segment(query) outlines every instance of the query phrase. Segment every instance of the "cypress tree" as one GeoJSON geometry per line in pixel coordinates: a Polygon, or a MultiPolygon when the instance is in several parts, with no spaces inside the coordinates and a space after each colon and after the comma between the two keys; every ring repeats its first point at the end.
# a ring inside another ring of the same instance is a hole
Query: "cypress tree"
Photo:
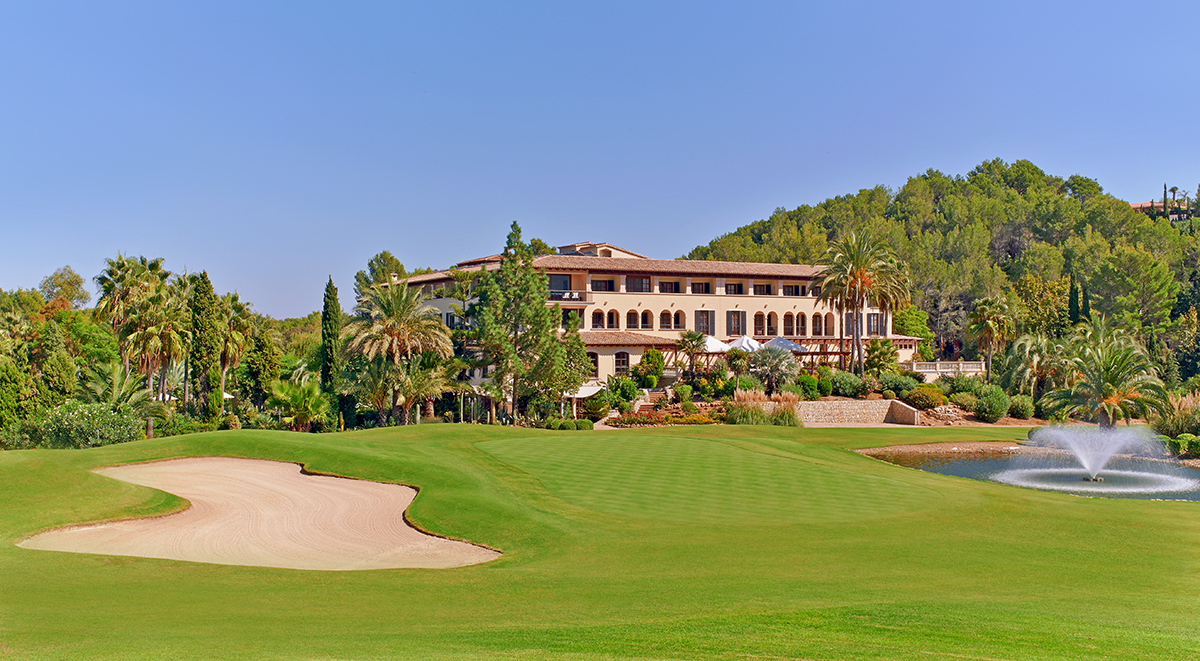
{"type": "Polygon", "coordinates": [[[1091,316],[1090,297],[1086,279],[1082,279],[1080,312],[1081,318],[1091,321],[1091,316]]]}
{"type": "Polygon", "coordinates": [[[201,273],[196,277],[191,299],[192,327],[192,343],[189,358],[194,397],[207,408],[211,408],[211,390],[217,384],[211,383],[210,377],[215,367],[219,380],[219,358],[223,343],[219,321],[219,302],[206,271],[201,273]]]}
{"type": "Polygon", "coordinates": [[[324,291],[324,302],[321,317],[321,372],[320,377],[323,388],[330,392],[334,391],[341,369],[340,361],[341,347],[341,341],[340,336],[342,328],[343,316],[338,297],[338,291],[330,276],[324,291]]]}
{"type": "Polygon", "coordinates": [[[1079,289],[1073,271],[1070,277],[1070,287],[1068,297],[1068,317],[1069,323],[1073,326],[1079,322],[1081,313],[1079,302],[1079,289]]]}

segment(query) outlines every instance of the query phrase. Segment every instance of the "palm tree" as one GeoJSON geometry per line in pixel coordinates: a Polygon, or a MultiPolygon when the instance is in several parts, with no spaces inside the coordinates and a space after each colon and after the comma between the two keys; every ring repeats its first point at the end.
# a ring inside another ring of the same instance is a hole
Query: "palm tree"
{"type": "Polygon", "coordinates": [[[284,422],[295,431],[306,432],[310,430],[313,421],[321,417],[328,408],[328,400],[324,397],[318,380],[313,379],[303,383],[288,381],[276,381],[271,388],[271,396],[267,402],[267,406],[281,408],[284,422]]]}
{"type": "Polygon", "coordinates": [[[751,370],[754,374],[763,380],[769,394],[775,393],[780,386],[794,378],[799,371],[799,367],[790,352],[776,347],[764,347],[753,353],[750,358],[751,370]]]}
{"type": "Polygon", "coordinates": [[[975,308],[970,314],[966,337],[977,339],[981,348],[987,352],[987,371],[986,380],[990,383],[994,350],[1002,346],[1015,335],[1015,321],[1005,300],[999,297],[993,297],[975,300],[975,308]]]}
{"type": "Polygon", "coordinates": [[[365,368],[357,372],[353,387],[353,391],[358,399],[376,411],[377,425],[382,426],[386,423],[387,413],[392,403],[395,366],[384,358],[380,357],[367,362],[365,368]]]}
{"type": "Polygon", "coordinates": [[[343,336],[348,339],[347,350],[351,353],[360,354],[372,359],[378,356],[385,357],[397,365],[404,359],[421,352],[430,351],[442,357],[451,355],[452,349],[448,331],[437,310],[425,302],[429,299],[419,288],[407,286],[407,280],[394,285],[374,285],[354,308],[358,317],[344,328],[343,336]]]}
{"type": "MultiPolygon", "coordinates": [[[[400,365],[396,371],[395,388],[401,399],[403,425],[409,423],[411,409],[414,405],[439,396],[452,388],[451,380],[441,365],[430,368],[423,366],[421,359],[414,357],[400,365]]],[[[420,417],[418,412],[417,424],[420,417]]]]}
{"type": "Polygon", "coordinates": [[[144,385],[145,381],[142,375],[129,371],[120,361],[110,364],[98,364],[86,367],[81,375],[81,399],[86,402],[104,404],[108,406],[115,412],[121,412],[135,415],[146,420],[148,438],[153,438],[153,419],[165,417],[167,410],[160,402],[156,402],[152,391],[144,385]]]}
{"type": "Polygon", "coordinates": [[[1042,400],[1049,404],[1046,408],[1070,414],[1079,413],[1097,420],[1101,427],[1113,427],[1119,418],[1124,418],[1129,425],[1131,418],[1153,411],[1164,411],[1167,401],[1166,392],[1144,350],[1126,338],[1082,332],[1077,339],[1091,338],[1076,344],[1077,353],[1067,361],[1068,385],[1048,392],[1042,400]]]}
{"type": "Polygon", "coordinates": [[[251,304],[241,301],[238,292],[224,294],[219,300],[220,328],[222,335],[222,347],[219,356],[219,363],[221,372],[220,389],[222,396],[222,410],[228,371],[237,367],[244,353],[253,328],[251,304]]]}
{"type": "Polygon", "coordinates": [[[1005,371],[1007,381],[1006,386],[1012,391],[1018,391],[1029,388],[1032,399],[1037,400],[1040,386],[1051,386],[1055,381],[1056,377],[1061,376],[1064,365],[1064,355],[1068,351],[1062,344],[1046,335],[1040,334],[1025,334],[1016,340],[1011,350],[1011,368],[1005,371]]]}
{"type": "Polygon", "coordinates": [[[171,364],[186,355],[190,339],[190,317],[187,302],[172,283],[156,282],[151,289],[137,301],[136,309],[132,311],[122,328],[121,333],[125,338],[128,349],[127,358],[136,358],[140,371],[146,375],[148,383],[156,370],[159,376],[156,391],[158,400],[166,399],[166,374],[171,364]]]}
{"type": "Polygon", "coordinates": [[[125,341],[135,329],[128,328],[130,319],[138,309],[142,299],[158,284],[168,279],[171,274],[162,267],[163,258],[148,259],[143,257],[132,259],[118,253],[116,259],[107,259],[105,268],[94,280],[101,293],[95,309],[98,320],[109,322],[121,342],[119,346],[126,369],[130,363],[129,346],[125,341]]]}
{"type": "Polygon", "coordinates": [[[689,371],[692,378],[694,379],[696,355],[704,351],[706,343],[706,335],[698,331],[685,331],[681,333],[676,345],[677,352],[685,353],[689,359],[689,371]]]}
{"type": "Polygon", "coordinates": [[[863,373],[864,357],[862,337],[863,313],[869,303],[875,303],[882,311],[884,323],[893,310],[909,302],[911,285],[908,275],[882,240],[868,231],[846,234],[830,245],[820,262],[826,266],[817,274],[815,283],[821,290],[818,300],[837,310],[840,318],[844,311],[850,311],[852,318],[851,334],[853,351],[852,359],[857,358],[857,372],[863,373]]]}
{"type": "Polygon", "coordinates": [[[751,354],[741,349],[735,347],[730,349],[726,354],[726,361],[730,370],[735,374],[735,390],[740,388],[740,376],[750,370],[751,354]]]}

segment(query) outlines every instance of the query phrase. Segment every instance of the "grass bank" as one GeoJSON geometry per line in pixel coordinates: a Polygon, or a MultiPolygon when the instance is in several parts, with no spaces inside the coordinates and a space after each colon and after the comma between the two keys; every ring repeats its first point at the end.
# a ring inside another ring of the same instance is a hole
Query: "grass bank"
{"type": "Polygon", "coordinates": [[[0,452],[0,658],[208,658],[322,659],[621,658],[1003,658],[1007,659],[1116,658],[1188,659],[1200,656],[1196,594],[1200,591],[1200,511],[1195,503],[1084,499],[911,471],[848,452],[845,448],[916,442],[1015,439],[1026,429],[811,429],[744,427],[682,427],[605,432],[556,432],[450,425],[324,435],[247,431],[210,433],[80,451],[0,452]],[[237,456],[301,462],[314,471],[420,486],[409,517],[426,530],[488,545],[505,553],[495,562],[460,569],[311,572],[34,551],[12,546],[20,537],[49,527],[90,520],[164,513],[186,505],[173,496],[93,475],[94,466],[179,456],[237,456]]]}

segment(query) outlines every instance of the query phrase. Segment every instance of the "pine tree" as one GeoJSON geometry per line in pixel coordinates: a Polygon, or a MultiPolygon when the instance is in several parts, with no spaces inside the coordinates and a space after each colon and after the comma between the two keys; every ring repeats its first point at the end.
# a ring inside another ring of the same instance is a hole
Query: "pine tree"
{"type": "Polygon", "coordinates": [[[547,277],[533,267],[534,252],[521,238],[520,226],[514,222],[509,233],[499,268],[482,276],[478,302],[474,307],[479,323],[479,340],[482,347],[490,356],[495,369],[491,376],[493,383],[498,384],[504,397],[509,400],[513,415],[517,415],[520,398],[535,390],[527,380],[549,343],[555,339],[557,320],[561,314],[559,306],[547,307],[549,290],[547,277]]]}
{"type": "Polygon", "coordinates": [[[340,337],[343,323],[343,316],[338,297],[338,291],[330,276],[324,291],[324,302],[321,317],[321,384],[326,391],[331,392],[336,389],[341,370],[341,341],[340,337]]]}
{"type": "Polygon", "coordinates": [[[201,273],[195,278],[190,305],[192,317],[192,344],[189,356],[190,377],[193,385],[193,395],[197,401],[211,409],[211,391],[216,384],[210,381],[210,376],[215,369],[219,381],[219,358],[223,343],[222,335],[219,323],[219,302],[206,271],[201,273]]]}
{"type": "Polygon", "coordinates": [[[1070,277],[1070,287],[1068,295],[1068,321],[1073,326],[1080,321],[1081,314],[1079,300],[1079,289],[1073,271],[1070,277]]]}

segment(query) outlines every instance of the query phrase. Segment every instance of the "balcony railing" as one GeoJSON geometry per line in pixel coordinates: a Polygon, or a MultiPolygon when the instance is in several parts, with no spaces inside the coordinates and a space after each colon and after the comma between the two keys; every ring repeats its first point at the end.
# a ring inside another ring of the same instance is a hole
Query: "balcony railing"
{"type": "Polygon", "coordinates": [[[552,302],[569,303],[592,303],[592,292],[577,290],[550,290],[548,300],[552,302]]]}

